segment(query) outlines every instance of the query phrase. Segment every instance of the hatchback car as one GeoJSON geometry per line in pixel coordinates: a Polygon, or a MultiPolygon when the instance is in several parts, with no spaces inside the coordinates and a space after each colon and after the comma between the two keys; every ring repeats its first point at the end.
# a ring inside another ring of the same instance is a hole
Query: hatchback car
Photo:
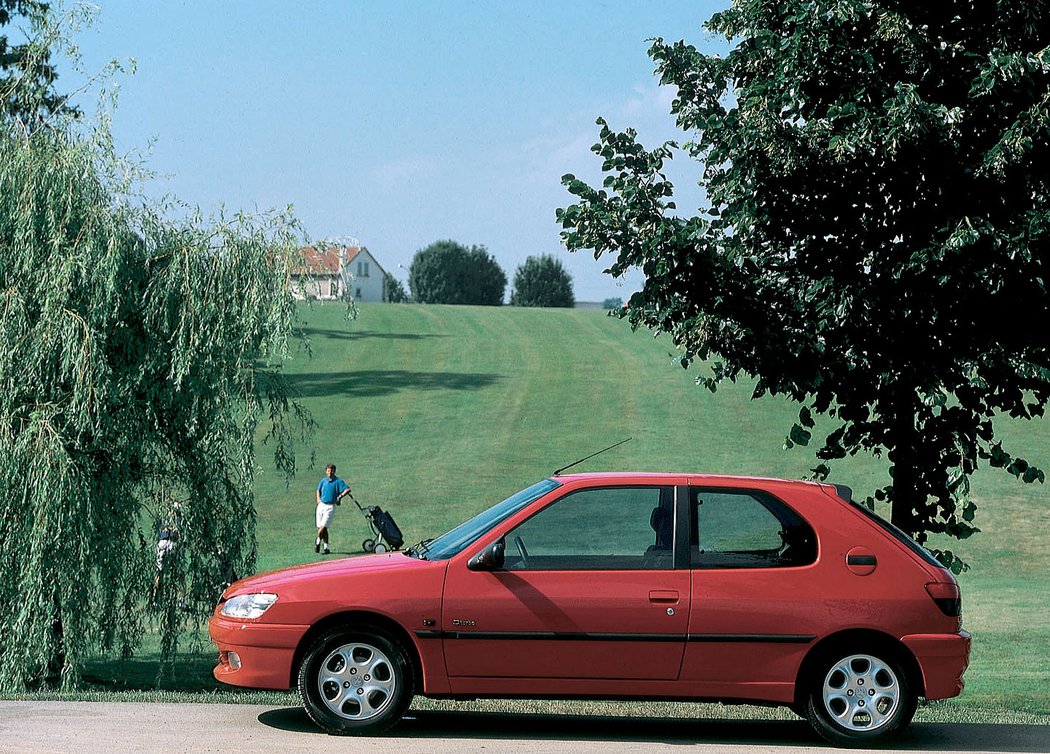
{"type": "Polygon", "coordinates": [[[297,687],[308,715],[331,734],[380,733],[399,721],[414,695],[467,699],[483,697],[713,700],[790,706],[829,741],[846,745],[866,744],[902,730],[912,718],[919,697],[941,700],[961,693],[971,637],[961,630],[960,592],[954,577],[914,541],[851,499],[848,488],[808,482],[686,474],[601,473],[555,476],[524,489],[436,539],[396,552],[315,563],[249,577],[229,586],[210,621],[210,634],[220,651],[214,677],[230,685],[271,689],[297,687]]]}

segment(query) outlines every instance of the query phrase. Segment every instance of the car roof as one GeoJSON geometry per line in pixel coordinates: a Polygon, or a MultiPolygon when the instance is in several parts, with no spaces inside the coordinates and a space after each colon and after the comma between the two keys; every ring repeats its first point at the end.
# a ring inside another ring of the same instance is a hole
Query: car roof
{"type": "Polygon", "coordinates": [[[811,481],[793,480],[770,477],[707,474],[691,472],[620,472],[593,472],[562,474],[551,478],[561,482],[576,481],[603,481],[618,482],[641,481],[649,482],[665,480],[671,483],[680,483],[684,479],[688,484],[719,485],[735,487],[778,485],[807,486],[821,487],[819,483],[811,481]]]}

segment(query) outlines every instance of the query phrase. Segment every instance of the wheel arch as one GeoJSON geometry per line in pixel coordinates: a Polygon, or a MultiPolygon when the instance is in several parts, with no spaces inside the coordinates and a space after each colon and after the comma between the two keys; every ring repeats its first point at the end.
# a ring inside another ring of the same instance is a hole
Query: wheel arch
{"type": "Polygon", "coordinates": [[[804,704],[806,692],[823,659],[834,652],[842,650],[851,651],[866,648],[882,648],[902,663],[909,681],[917,691],[917,696],[925,696],[924,677],[919,664],[912,652],[897,638],[889,634],[870,629],[847,629],[824,637],[809,650],[803,660],[796,675],[793,707],[799,709],[804,704]]]}
{"type": "Polygon", "coordinates": [[[305,655],[317,638],[328,631],[338,628],[370,628],[386,632],[403,646],[412,664],[414,687],[421,692],[423,685],[423,675],[422,662],[418,648],[408,632],[396,621],[386,616],[366,611],[346,611],[327,616],[311,626],[299,641],[294,654],[289,677],[289,689],[297,686],[300,669],[305,655]]]}

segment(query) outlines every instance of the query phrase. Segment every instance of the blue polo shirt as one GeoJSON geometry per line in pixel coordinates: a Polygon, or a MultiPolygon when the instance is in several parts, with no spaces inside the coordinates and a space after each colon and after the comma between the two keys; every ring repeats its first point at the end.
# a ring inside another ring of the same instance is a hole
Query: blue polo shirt
{"type": "Polygon", "coordinates": [[[321,479],[317,489],[322,503],[334,504],[341,494],[345,491],[349,489],[348,485],[338,477],[330,482],[326,476],[321,479]]]}

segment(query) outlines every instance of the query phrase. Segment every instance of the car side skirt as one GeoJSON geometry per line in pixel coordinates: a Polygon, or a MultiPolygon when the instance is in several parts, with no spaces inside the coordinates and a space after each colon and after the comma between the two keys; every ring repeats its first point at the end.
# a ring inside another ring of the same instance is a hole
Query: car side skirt
{"type": "Polygon", "coordinates": [[[450,679],[451,696],[495,698],[579,699],[690,701],[694,702],[717,701],[729,703],[790,704],[794,701],[794,684],[776,682],[746,683],[616,680],[601,679],[497,678],[458,677],[450,679]]]}

